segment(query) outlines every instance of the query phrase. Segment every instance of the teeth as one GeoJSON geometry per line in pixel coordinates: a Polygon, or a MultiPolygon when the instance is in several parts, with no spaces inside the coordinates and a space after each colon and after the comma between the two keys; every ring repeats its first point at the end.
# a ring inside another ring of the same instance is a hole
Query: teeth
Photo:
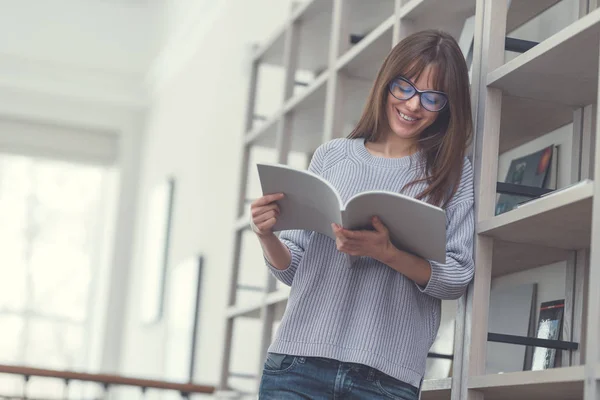
{"type": "Polygon", "coordinates": [[[415,121],[416,119],[417,118],[412,118],[403,113],[399,111],[398,110],[399,115],[405,120],[410,121],[415,121]]]}

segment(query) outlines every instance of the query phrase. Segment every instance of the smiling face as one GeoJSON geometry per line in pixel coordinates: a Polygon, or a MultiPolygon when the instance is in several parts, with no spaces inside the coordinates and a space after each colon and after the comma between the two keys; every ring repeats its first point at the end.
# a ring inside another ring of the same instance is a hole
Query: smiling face
{"type": "MultiPolygon", "coordinates": [[[[415,143],[423,131],[434,123],[440,113],[436,112],[431,112],[422,107],[420,101],[420,97],[418,93],[408,100],[400,100],[394,97],[388,90],[386,104],[386,110],[387,120],[389,127],[388,135],[393,135],[398,139],[407,140],[415,143]]],[[[419,76],[417,80],[410,80],[418,90],[437,89],[434,87],[435,77],[435,70],[429,64],[419,76]]]]}

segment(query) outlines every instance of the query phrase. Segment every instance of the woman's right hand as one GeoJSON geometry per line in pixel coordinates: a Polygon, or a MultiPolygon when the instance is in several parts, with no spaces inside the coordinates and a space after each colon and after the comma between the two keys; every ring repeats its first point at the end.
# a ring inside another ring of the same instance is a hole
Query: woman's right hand
{"type": "Polygon", "coordinates": [[[279,208],[276,202],[284,197],[283,193],[276,193],[263,196],[257,199],[251,203],[251,226],[253,231],[260,237],[268,236],[273,234],[272,229],[276,222],[280,212],[279,208]]]}

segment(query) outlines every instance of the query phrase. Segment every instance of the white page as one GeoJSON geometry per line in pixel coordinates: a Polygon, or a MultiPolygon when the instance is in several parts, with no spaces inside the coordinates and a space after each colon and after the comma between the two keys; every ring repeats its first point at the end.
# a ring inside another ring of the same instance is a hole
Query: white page
{"type": "Polygon", "coordinates": [[[331,226],[333,222],[341,224],[341,199],[333,187],[323,179],[307,171],[297,170],[283,165],[257,164],[263,194],[284,193],[286,197],[278,202],[281,213],[273,229],[275,231],[295,229],[304,229],[318,232],[335,239],[331,226]]]}
{"type": "Polygon", "coordinates": [[[349,229],[359,229],[370,225],[372,215],[378,215],[390,232],[393,243],[399,248],[424,258],[442,263],[446,261],[446,218],[444,210],[411,197],[389,192],[374,191],[359,194],[350,199],[345,211],[343,212],[344,226],[349,229]]]}

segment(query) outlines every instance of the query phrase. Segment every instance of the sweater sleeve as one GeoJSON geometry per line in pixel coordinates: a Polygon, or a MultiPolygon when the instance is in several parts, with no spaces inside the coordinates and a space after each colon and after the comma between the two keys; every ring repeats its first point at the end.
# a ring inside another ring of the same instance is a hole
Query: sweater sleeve
{"type": "Polygon", "coordinates": [[[445,264],[429,260],[431,267],[431,278],[424,288],[417,284],[418,289],[433,297],[445,300],[456,299],[462,296],[474,275],[473,244],[474,227],[473,188],[472,170],[469,163],[465,160],[465,166],[459,189],[450,205],[446,210],[447,225],[446,258],[445,264]]]}
{"type": "MultiPolygon", "coordinates": [[[[296,272],[302,259],[306,248],[309,242],[313,232],[305,230],[288,230],[280,232],[279,237],[280,241],[288,248],[291,254],[291,261],[287,268],[283,270],[279,270],[272,265],[266,257],[263,258],[272,275],[277,279],[286,285],[291,286],[296,272]]],[[[322,174],[327,144],[323,144],[317,148],[311,160],[308,170],[318,175],[322,174]]]]}

